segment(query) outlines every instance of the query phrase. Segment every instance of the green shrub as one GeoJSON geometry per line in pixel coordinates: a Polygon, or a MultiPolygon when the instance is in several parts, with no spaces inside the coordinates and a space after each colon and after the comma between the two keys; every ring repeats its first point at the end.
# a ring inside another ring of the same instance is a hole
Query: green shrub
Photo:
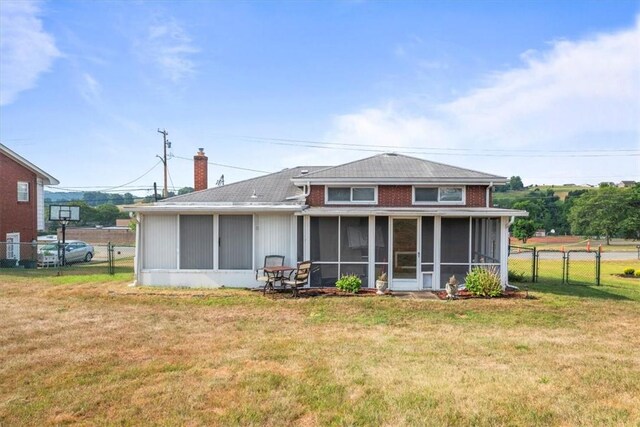
{"type": "Polygon", "coordinates": [[[502,294],[502,289],[500,275],[496,267],[485,268],[481,267],[474,267],[466,277],[465,281],[466,283],[466,289],[474,295],[489,297],[498,296],[502,294]]]}
{"type": "Polygon", "coordinates": [[[633,268],[625,268],[623,272],[625,274],[623,275],[633,276],[635,272],[635,269],[633,268]]]}
{"type": "Polygon", "coordinates": [[[360,289],[362,284],[362,280],[358,276],[354,275],[343,275],[336,283],[336,288],[342,291],[346,292],[357,293],[360,289]]]}
{"type": "Polygon", "coordinates": [[[525,273],[523,272],[520,273],[510,270],[508,272],[508,281],[511,282],[523,282],[525,281],[524,277],[525,273]]]}
{"type": "Polygon", "coordinates": [[[637,277],[640,278],[640,270],[636,270],[634,274],[636,278],[637,277]]]}

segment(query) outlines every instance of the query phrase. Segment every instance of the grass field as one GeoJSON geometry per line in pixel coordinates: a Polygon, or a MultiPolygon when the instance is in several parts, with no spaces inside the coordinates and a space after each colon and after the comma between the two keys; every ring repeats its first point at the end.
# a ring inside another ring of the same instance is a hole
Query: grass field
{"type": "Polygon", "coordinates": [[[494,192],[493,195],[495,201],[506,199],[520,198],[526,196],[529,192],[537,189],[542,192],[546,192],[546,190],[553,190],[555,195],[559,197],[562,201],[565,199],[569,192],[580,190],[592,190],[594,187],[575,185],[540,185],[538,186],[531,186],[522,190],[503,192],[494,192]]]}
{"type": "Polygon", "coordinates": [[[458,301],[408,300],[386,297],[289,299],[265,297],[245,290],[189,290],[128,287],[129,274],[39,277],[17,273],[0,275],[0,425],[118,424],[257,425],[639,425],[640,411],[640,281],[612,276],[630,263],[603,262],[603,286],[529,284],[531,299],[462,300],[458,301]]]}

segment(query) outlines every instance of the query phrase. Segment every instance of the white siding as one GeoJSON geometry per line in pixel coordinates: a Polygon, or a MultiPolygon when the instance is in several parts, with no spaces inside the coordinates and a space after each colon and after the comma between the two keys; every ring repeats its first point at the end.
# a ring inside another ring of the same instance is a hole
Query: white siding
{"type": "Polygon", "coordinates": [[[267,255],[285,255],[285,265],[296,266],[296,260],[291,258],[292,251],[291,242],[292,233],[291,232],[291,215],[255,215],[255,264],[256,268],[262,267],[264,263],[264,257],[267,255]]]}
{"type": "Polygon", "coordinates": [[[142,225],[142,239],[143,269],[177,269],[177,217],[174,215],[144,215],[142,225]]]}
{"type": "Polygon", "coordinates": [[[37,204],[37,230],[42,232],[45,228],[44,197],[44,193],[43,182],[41,178],[37,178],[36,196],[37,204]]]}

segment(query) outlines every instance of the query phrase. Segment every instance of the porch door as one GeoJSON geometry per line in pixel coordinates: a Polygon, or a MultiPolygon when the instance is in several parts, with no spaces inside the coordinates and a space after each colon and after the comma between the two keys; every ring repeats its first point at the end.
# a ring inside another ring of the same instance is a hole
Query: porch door
{"type": "Polygon", "coordinates": [[[416,290],[420,289],[417,278],[418,272],[418,260],[419,256],[418,247],[418,218],[394,218],[392,221],[393,225],[392,244],[392,277],[391,288],[397,290],[416,290]]]}

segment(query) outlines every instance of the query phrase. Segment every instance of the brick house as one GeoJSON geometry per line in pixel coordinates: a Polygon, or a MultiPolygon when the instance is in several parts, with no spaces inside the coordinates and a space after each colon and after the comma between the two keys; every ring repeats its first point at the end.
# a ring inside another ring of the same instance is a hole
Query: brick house
{"type": "MultiPolygon", "coordinates": [[[[143,285],[232,286],[255,286],[255,269],[262,267],[265,255],[283,255],[288,266],[307,259],[313,262],[310,286],[332,286],[342,274],[356,274],[362,278],[364,286],[374,287],[376,276],[386,271],[391,290],[442,289],[449,276],[455,275],[461,282],[473,266],[495,266],[500,272],[504,287],[507,283],[508,228],[514,217],[529,215],[524,211],[492,207],[492,187],[506,183],[507,178],[393,153],[387,153],[333,167],[297,167],[260,177],[175,197],[149,205],[127,207],[136,214],[138,224],[136,240],[136,282],[143,285]]],[[[196,180],[203,175],[197,168],[207,167],[201,150],[194,158],[196,180]]]]}
{"type": "Polygon", "coordinates": [[[44,230],[45,215],[44,210],[44,185],[56,185],[60,182],[55,178],[5,146],[0,143],[0,241],[7,241],[6,258],[20,260],[20,245],[10,243],[27,243],[37,238],[38,231],[44,230]]]}

